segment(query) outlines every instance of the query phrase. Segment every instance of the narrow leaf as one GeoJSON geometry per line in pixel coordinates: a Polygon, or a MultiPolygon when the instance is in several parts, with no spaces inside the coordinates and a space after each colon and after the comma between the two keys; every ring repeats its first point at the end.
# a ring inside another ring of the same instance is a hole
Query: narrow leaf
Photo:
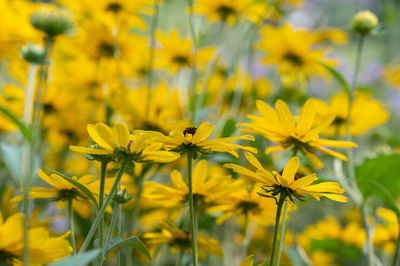
{"type": "Polygon", "coordinates": [[[131,247],[139,251],[145,255],[146,255],[149,260],[151,260],[151,256],[147,248],[141,240],[135,236],[131,236],[130,238],[124,239],[116,238],[112,238],[110,242],[110,247],[107,249],[105,254],[107,255],[111,250],[122,247],[123,246],[127,247],[131,247]]]}
{"type": "Polygon", "coordinates": [[[2,107],[0,107],[0,112],[5,116],[15,123],[18,127],[21,132],[28,141],[31,142],[32,140],[32,132],[24,123],[14,116],[11,112],[6,109],[2,107]]]}
{"type": "Polygon", "coordinates": [[[98,208],[97,202],[94,196],[91,191],[77,181],[69,177],[62,173],[52,169],[45,167],[49,170],[53,172],[61,177],[70,183],[75,186],[82,192],[93,202],[97,209],[97,206],[98,208]]]}
{"type": "Polygon", "coordinates": [[[99,248],[94,250],[91,250],[87,252],[70,256],[50,264],[47,265],[50,266],[71,266],[69,265],[78,266],[86,266],[97,258],[100,252],[99,248]]]}
{"type": "Polygon", "coordinates": [[[320,65],[324,67],[327,71],[331,73],[331,74],[341,86],[342,86],[346,93],[348,93],[352,90],[351,89],[349,85],[343,76],[333,68],[326,64],[322,62],[319,62],[320,65]]]}

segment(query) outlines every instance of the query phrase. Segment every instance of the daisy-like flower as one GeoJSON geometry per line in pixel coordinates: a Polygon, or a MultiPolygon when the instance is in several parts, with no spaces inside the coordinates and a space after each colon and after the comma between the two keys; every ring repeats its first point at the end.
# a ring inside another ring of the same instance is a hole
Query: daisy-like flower
{"type": "MultiPolygon", "coordinates": [[[[161,232],[152,232],[146,233],[142,236],[148,243],[152,245],[169,244],[172,253],[177,253],[182,250],[187,250],[191,253],[191,234],[175,226],[164,223],[162,226],[161,232]]],[[[220,244],[218,240],[205,236],[202,234],[198,234],[197,237],[200,257],[205,257],[206,253],[214,255],[218,257],[223,257],[223,251],[220,244]]]]}
{"type": "MultiPolygon", "coordinates": [[[[79,209],[78,205],[82,204],[82,201],[85,201],[86,197],[80,192],[78,188],[60,176],[56,174],[47,175],[43,170],[39,170],[38,175],[42,180],[51,186],[51,188],[41,187],[31,187],[29,194],[29,198],[34,199],[52,199],[57,201],[57,207],[61,209],[65,208],[66,204],[68,200],[72,200],[74,206],[79,209]]],[[[99,194],[99,189],[100,183],[98,179],[97,181],[95,176],[87,175],[78,179],[77,177],[71,177],[76,181],[87,188],[98,200],[99,194]]],[[[105,193],[109,193],[114,182],[114,178],[106,178],[105,183],[105,193]]],[[[23,194],[14,198],[11,202],[21,201],[23,198],[23,194]]]]}
{"type": "Polygon", "coordinates": [[[159,30],[156,34],[156,38],[160,45],[160,48],[156,50],[155,66],[159,68],[166,68],[172,72],[172,73],[176,73],[185,68],[190,68],[195,62],[197,67],[201,70],[205,69],[206,65],[211,59],[215,51],[215,47],[204,47],[197,50],[194,56],[194,46],[192,41],[188,38],[181,38],[177,30],[171,30],[168,35],[163,33],[159,30]]]}
{"type": "Polygon", "coordinates": [[[201,124],[198,128],[194,127],[189,127],[182,131],[177,130],[170,132],[169,136],[160,135],[156,140],[163,143],[167,149],[176,152],[183,153],[189,151],[194,152],[195,156],[199,153],[207,154],[213,152],[226,152],[237,158],[238,158],[238,154],[235,150],[240,149],[256,153],[258,151],[254,148],[231,143],[236,140],[247,140],[254,141],[254,137],[247,135],[236,137],[219,138],[212,140],[207,139],[213,131],[214,126],[207,122],[201,124]]]}
{"type": "Polygon", "coordinates": [[[258,45],[260,49],[268,53],[262,60],[263,63],[270,65],[278,65],[279,72],[288,78],[294,76],[298,79],[304,79],[310,76],[321,76],[325,78],[329,78],[329,74],[324,67],[318,63],[322,61],[331,66],[335,65],[337,61],[329,60],[324,58],[326,50],[319,48],[315,48],[316,44],[320,41],[315,34],[302,30],[294,30],[290,24],[286,23],[280,28],[272,26],[266,26],[261,29],[261,34],[262,38],[258,45]]]}
{"type": "Polygon", "coordinates": [[[225,164],[224,166],[242,175],[247,177],[256,182],[263,184],[262,188],[266,194],[261,194],[259,195],[270,197],[275,197],[279,195],[283,200],[287,198],[293,202],[295,198],[302,199],[304,195],[310,195],[318,200],[322,197],[326,197],[332,200],[340,202],[347,202],[347,198],[342,195],[345,191],[337,182],[323,182],[316,184],[311,184],[318,179],[315,173],[300,178],[297,174],[300,165],[298,157],[292,157],[280,173],[273,171],[272,173],[264,169],[260,162],[254,156],[249,153],[245,153],[246,158],[252,167],[256,169],[255,171],[235,164],[225,164]]]}
{"type": "Polygon", "coordinates": [[[282,100],[277,100],[275,104],[275,110],[265,102],[261,101],[256,102],[257,109],[261,115],[261,117],[253,115],[246,116],[254,121],[237,125],[248,128],[240,130],[243,132],[254,133],[262,136],[278,144],[265,150],[266,154],[280,150],[292,150],[294,155],[299,151],[305,154],[315,166],[319,168],[323,166],[322,162],[315,154],[316,150],[346,161],[347,157],[342,154],[327,148],[327,147],[342,148],[349,148],[358,147],[355,143],[347,141],[332,140],[319,138],[319,134],[332,124],[335,118],[335,114],[331,114],[314,127],[316,111],[313,100],[309,99],[301,109],[300,115],[296,121],[289,108],[282,100]]]}
{"type": "Polygon", "coordinates": [[[197,0],[194,8],[194,12],[202,15],[206,15],[209,22],[213,22],[220,21],[230,24],[234,24],[238,19],[248,20],[254,23],[258,22],[263,18],[264,18],[267,12],[267,5],[264,3],[252,0],[197,0]]]}
{"type": "Polygon", "coordinates": [[[207,209],[207,213],[215,213],[219,212],[223,214],[217,218],[216,223],[220,224],[229,219],[236,216],[242,218],[246,216],[251,221],[253,221],[262,226],[266,226],[273,225],[274,223],[276,208],[275,202],[271,199],[266,198],[258,196],[258,191],[260,190],[260,186],[258,183],[250,192],[244,188],[238,190],[225,197],[220,199],[214,206],[207,209]]]}
{"type": "MultiPolygon", "coordinates": [[[[208,167],[207,161],[203,159],[196,164],[193,171],[193,197],[195,198],[201,212],[205,208],[212,206],[224,198],[243,187],[244,183],[243,180],[235,180],[226,175],[221,175],[218,173],[220,169],[216,169],[218,172],[213,171],[213,169],[208,167]]],[[[182,207],[188,200],[189,189],[180,172],[176,170],[172,170],[170,177],[172,182],[172,186],[160,184],[153,181],[147,181],[144,185],[144,190],[143,197],[148,201],[152,201],[159,206],[167,208],[172,207],[182,207]]]]}
{"type": "MultiPolygon", "coordinates": [[[[162,147],[162,143],[155,142],[154,140],[158,135],[151,132],[137,130],[130,134],[127,125],[123,123],[117,123],[112,129],[103,123],[97,123],[96,125],[88,124],[88,132],[93,141],[97,144],[89,147],[73,146],[69,146],[71,150],[87,154],[92,155],[94,159],[102,160],[104,155],[113,155],[117,157],[123,157],[132,161],[141,162],[151,161],[155,162],[166,163],[174,161],[179,158],[179,154],[174,152],[160,150],[162,147]]],[[[106,157],[110,161],[113,157],[106,157]]]]}
{"type": "Polygon", "coordinates": [[[370,94],[363,92],[356,92],[351,107],[350,114],[350,118],[348,116],[349,102],[348,95],[344,92],[342,92],[337,94],[332,98],[330,103],[326,103],[319,99],[313,99],[316,111],[316,121],[322,121],[332,114],[336,115],[335,119],[329,127],[321,133],[327,135],[333,135],[338,134],[342,136],[345,136],[347,132],[347,121],[350,119],[350,132],[353,136],[365,133],[375,127],[382,125],[388,121],[389,114],[382,103],[372,98],[370,94]]]}
{"type": "MultiPolygon", "coordinates": [[[[28,230],[28,236],[29,259],[30,265],[40,265],[47,264],[60,259],[69,255],[72,253],[72,249],[69,243],[65,238],[69,235],[69,232],[60,237],[50,237],[49,230],[44,227],[35,227],[28,230]]],[[[23,214],[16,213],[4,220],[0,213],[0,265],[22,265],[24,244],[24,234],[23,230],[24,218],[23,214]]]]}

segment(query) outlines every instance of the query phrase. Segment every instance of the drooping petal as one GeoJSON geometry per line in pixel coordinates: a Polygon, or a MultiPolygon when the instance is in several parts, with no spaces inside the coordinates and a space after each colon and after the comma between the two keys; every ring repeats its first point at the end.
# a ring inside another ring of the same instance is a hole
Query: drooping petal
{"type": "Polygon", "coordinates": [[[88,148],[86,147],[76,146],[71,145],[69,146],[70,150],[86,154],[102,155],[106,155],[112,153],[112,150],[96,149],[88,148]]]}
{"type": "Polygon", "coordinates": [[[313,102],[309,99],[304,105],[301,110],[300,116],[297,125],[297,132],[299,136],[303,136],[307,131],[309,131],[314,121],[315,114],[315,110],[313,102]]]}
{"type": "Polygon", "coordinates": [[[294,133],[295,131],[295,122],[293,117],[291,113],[289,108],[286,103],[281,100],[277,100],[277,101],[275,104],[276,109],[278,117],[283,126],[284,126],[285,130],[291,133],[294,133]]]}

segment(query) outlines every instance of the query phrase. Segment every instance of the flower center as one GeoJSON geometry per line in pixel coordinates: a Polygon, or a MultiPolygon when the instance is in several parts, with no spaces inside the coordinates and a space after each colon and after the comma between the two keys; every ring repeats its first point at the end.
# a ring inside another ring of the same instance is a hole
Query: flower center
{"type": "Polygon", "coordinates": [[[183,66],[189,65],[189,58],[187,56],[181,55],[177,55],[175,56],[174,56],[172,61],[177,64],[183,66]]]}
{"type": "Polygon", "coordinates": [[[110,11],[114,13],[117,13],[122,10],[122,5],[118,3],[111,3],[108,5],[107,6],[105,10],[108,11],[110,11]]]}
{"type": "Polygon", "coordinates": [[[191,242],[190,233],[185,231],[184,230],[185,236],[186,237],[181,238],[175,237],[173,241],[173,245],[177,245],[181,248],[183,249],[190,248],[191,246],[191,242]]]}
{"type": "Polygon", "coordinates": [[[111,43],[105,42],[103,42],[99,44],[98,48],[98,52],[100,56],[109,57],[113,57],[115,53],[115,48],[113,44],[111,43]]]}
{"type": "Polygon", "coordinates": [[[226,5],[222,5],[218,7],[216,11],[219,15],[223,21],[225,21],[227,20],[229,16],[235,15],[236,11],[231,7],[226,5]]]}
{"type": "Polygon", "coordinates": [[[257,202],[247,201],[241,201],[237,206],[238,210],[242,211],[241,212],[241,213],[246,214],[250,211],[256,212],[260,210],[259,205],[257,202]]]}
{"type": "Polygon", "coordinates": [[[342,117],[336,117],[332,123],[333,125],[340,126],[346,123],[347,119],[342,117]]]}
{"type": "Polygon", "coordinates": [[[77,189],[73,188],[71,189],[63,189],[59,190],[57,194],[56,201],[68,201],[66,200],[77,198],[78,195],[79,197],[79,193],[77,189]]]}
{"type": "Polygon", "coordinates": [[[285,54],[284,59],[285,60],[290,62],[294,65],[298,66],[303,65],[304,62],[303,62],[302,58],[298,55],[292,52],[289,52],[285,54]]]}
{"type": "Polygon", "coordinates": [[[187,128],[183,131],[183,135],[186,136],[187,134],[191,134],[192,136],[196,133],[197,129],[196,127],[189,127],[187,128]]]}
{"type": "Polygon", "coordinates": [[[0,250],[0,265],[11,265],[13,260],[14,259],[18,257],[18,256],[6,250],[0,250]]]}

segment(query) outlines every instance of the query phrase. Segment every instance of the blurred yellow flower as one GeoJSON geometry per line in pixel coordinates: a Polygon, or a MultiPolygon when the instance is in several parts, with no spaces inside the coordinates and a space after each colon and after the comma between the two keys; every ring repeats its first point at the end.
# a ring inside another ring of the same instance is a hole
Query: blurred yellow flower
{"type": "Polygon", "coordinates": [[[319,64],[320,61],[331,66],[335,66],[337,61],[325,58],[326,50],[322,48],[316,48],[316,43],[320,40],[319,36],[301,29],[302,30],[295,30],[290,24],[286,23],[280,28],[272,26],[264,26],[261,30],[262,39],[257,46],[268,54],[262,59],[262,62],[268,65],[278,65],[279,72],[284,75],[290,77],[294,76],[298,79],[304,79],[311,76],[320,76],[325,78],[329,78],[329,74],[324,67],[319,64]]]}
{"type": "Polygon", "coordinates": [[[229,219],[236,216],[240,218],[247,218],[251,221],[263,226],[268,226],[274,224],[276,209],[276,205],[274,200],[259,196],[258,193],[260,189],[260,185],[255,185],[250,193],[246,188],[240,189],[223,198],[214,206],[209,208],[206,212],[213,213],[222,213],[222,215],[217,218],[216,223],[220,224],[229,219]]]}
{"type": "MultiPolygon", "coordinates": [[[[355,95],[350,113],[350,132],[353,136],[365,133],[372,128],[385,124],[389,117],[389,113],[384,106],[384,104],[372,98],[370,94],[361,92],[356,92],[355,95]]],[[[321,134],[333,136],[334,134],[345,136],[347,131],[348,110],[349,106],[348,101],[348,96],[345,92],[341,92],[332,97],[330,104],[328,104],[321,100],[317,99],[311,99],[314,103],[316,114],[315,120],[317,125],[332,115],[335,115],[335,119],[321,134]]]]}
{"type": "Polygon", "coordinates": [[[172,72],[172,73],[176,73],[185,68],[190,68],[195,62],[198,69],[204,70],[207,64],[211,59],[215,51],[215,47],[206,47],[198,49],[194,55],[194,47],[192,41],[188,38],[181,38],[177,30],[171,30],[167,35],[160,31],[156,31],[156,36],[157,40],[161,46],[156,50],[155,59],[155,66],[159,68],[165,68],[172,72]]]}
{"type": "MultiPolygon", "coordinates": [[[[49,231],[44,227],[36,227],[28,230],[29,240],[28,244],[29,250],[29,261],[31,265],[40,265],[47,264],[60,259],[69,255],[72,253],[72,249],[69,243],[65,238],[69,235],[69,232],[60,237],[50,237],[49,231]]],[[[24,241],[23,231],[24,217],[23,215],[17,213],[4,220],[0,214],[0,265],[7,265],[11,264],[15,265],[22,265],[22,260],[24,241]]]]}
{"type": "Polygon", "coordinates": [[[267,4],[259,1],[251,0],[197,0],[194,9],[195,13],[207,16],[207,20],[212,23],[213,22],[221,21],[229,24],[233,24],[240,20],[248,20],[254,23],[257,23],[264,19],[267,13],[267,4]]]}
{"type": "MultiPolygon", "coordinates": [[[[230,194],[243,187],[244,184],[242,180],[235,180],[228,176],[221,176],[210,168],[209,168],[206,160],[201,160],[194,166],[193,177],[193,196],[201,213],[205,208],[212,206],[217,202],[230,194]]],[[[155,204],[165,208],[178,207],[182,207],[188,201],[189,193],[189,189],[180,172],[173,170],[170,176],[172,182],[172,186],[160,184],[152,181],[147,181],[144,185],[143,197],[147,200],[151,200],[155,204]]]]}
{"type": "Polygon", "coordinates": [[[387,65],[389,66],[385,66],[383,70],[383,75],[388,83],[398,89],[400,89],[400,65],[394,66],[393,66],[387,65]]]}
{"type": "Polygon", "coordinates": [[[267,148],[265,152],[268,154],[275,151],[282,150],[292,150],[295,155],[299,150],[306,155],[315,166],[319,168],[323,166],[322,162],[315,154],[316,150],[338,158],[342,160],[347,160],[346,156],[340,153],[331,150],[325,147],[347,148],[358,147],[355,143],[347,141],[320,139],[319,134],[325,130],[335,119],[335,115],[331,114],[313,128],[315,121],[315,115],[317,111],[312,100],[308,100],[301,109],[300,115],[296,121],[286,103],[281,100],[277,100],[275,104],[276,111],[269,105],[262,101],[257,101],[256,105],[261,117],[253,115],[246,116],[254,121],[251,122],[238,124],[238,126],[246,127],[246,129],[242,129],[241,132],[254,133],[262,136],[278,144],[277,146],[267,148]]]}
{"type": "Polygon", "coordinates": [[[316,184],[311,184],[318,179],[314,173],[300,178],[297,174],[300,164],[298,157],[292,157],[281,172],[272,171],[272,173],[264,169],[260,162],[250,153],[244,153],[248,161],[255,170],[251,170],[236,164],[225,164],[224,166],[263,185],[261,188],[267,193],[267,196],[272,196],[274,197],[278,195],[285,198],[288,197],[293,202],[295,198],[302,199],[303,194],[311,195],[318,200],[322,197],[326,197],[332,200],[340,202],[347,202],[347,198],[341,194],[345,192],[337,182],[323,182],[316,184]]]}
{"type": "Polygon", "coordinates": [[[383,250],[388,254],[393,254],[396,249],[396,243],[398,236],[399,231],[399,227],[398,218],[395,213],[391,210],[380,207],[377,211],[377,215],[382,221],[382,223],[377,223],[373,237],[373,244],[379,247],[383,247],[383,250]]]}
{"type": "MultiPolygon", "coordinates": [[[[182,250],[187,250],[191,253],[191,237],[190,232],[185,231],[173,225],[166,224],[162,224],[161,232],[154,232],[144,233],[143,238],[151,245],[170,244],[170,251],[173,253],[177,253],[182,250]]],[[[199,256],[200,258],[204,258],[206,254],[211,254],[218,257],[223,257],[223,251],[219,241],[213,238],[207,237],[200,233],[197,233],[197,241],[199,256]]]]}

